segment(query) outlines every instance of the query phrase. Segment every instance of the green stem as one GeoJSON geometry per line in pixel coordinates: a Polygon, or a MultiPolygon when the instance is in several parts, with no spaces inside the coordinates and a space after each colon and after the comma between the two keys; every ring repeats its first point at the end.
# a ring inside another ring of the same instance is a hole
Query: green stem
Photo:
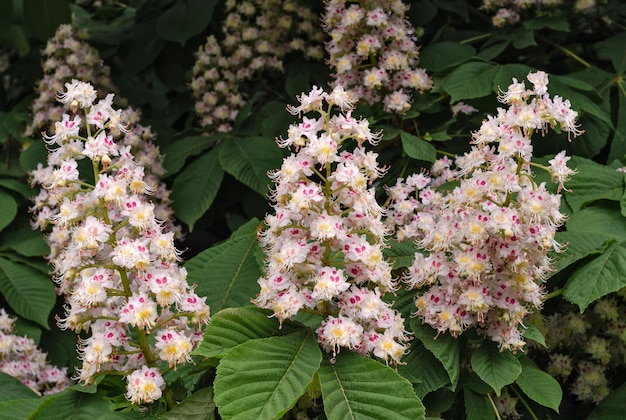
{"type": "Polygon", "coordinates": [[[554,291],[547,294],[545,300],[548,300],[559,296],[563,294],[563,289],[558,289],[554,291]]]}
{"type": "Polygon", "coordinates": [[[490,33],[484,33],[486,34],[479,35],[465,39],[459,42],[461,44],[467,44],[484,39],[491,37],[493,35],[490,33]]]}
{"type": "Polygon", "coordinates": [[[499,412],[498,411],[494,401],[493,400],[491,396],[491,394],[487,394],[487,396],[491,404],[497,419],[498,420],[502,420],[499,412]]]}
{"type": "Polygon", "coordinates": [[[534,420],[538,420],[538,418],[533,411],[521,394],[517,389],[516,387],[512,386],[508,389],[512,389],[516,396],[517,396],[524,406],[526,410],[534,420]]]}

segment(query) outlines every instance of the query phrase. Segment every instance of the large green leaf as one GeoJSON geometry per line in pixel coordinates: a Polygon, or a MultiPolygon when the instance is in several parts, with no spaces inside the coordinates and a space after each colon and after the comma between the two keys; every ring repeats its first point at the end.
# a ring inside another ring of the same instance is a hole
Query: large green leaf
{"type": "Polygon", "coordinates": [[[424,324],[417,318],[413,318],[410,322],[411,328],[415,335],[432,354],[441,362],[447,373],[452,386],[456,387],[459,378],[460,370],[460,347],[457,339],[448,334],[439,334],[428,325],[424,324]]]}
{"type": "Polygon", "coordinates": [[[284,336],[252,340],[234,348],[221,360],[218,366],[214,386],[216,403],[223,419],[272,419],[279,418],[295,405],[300,397],[305,393],[307,387],[313,380],[322,360],[322,355],[312,331],[308,330],[284,336]]]}
{"type": "Polygon", "coordinates": [[[218,154],[216,150],[212,150],[200,157],[189,165],[178,175],[174,181],[171,196],[174,202],[172,206],[175,212],[176,217],[188,225],[191,232],[196,221],[208,210],[216,196],[223,178],[223,171],[218,158],[218,154]]]}
{"type": "Polygon", "coordinates": [[[57,28],[61,24],[71,22],[71,12],[68,0],[25,0],[23,6],[24,20],[28,25],[30,32],[39,39],[44,41],[53,36],[57,28]]]}
{"type": "Polygon", "coordinates": [[[569,301],[579,306],[581,313],[586,309],[588,305],[597,299],[610,293],[617,291],[626,286],[626,241],[615,241],[608,246],[606,251],[583,266],[577,269],[570,277],[564,287],[563,293],[563,297],[569,301]]]}
{"type": "Polygon", "coordinates": [[[109,410],[112,403],[101,394],[95,393],[94,394],[79,392],[72,390],[67,390],[61,393],[52,395],[31,414],[29,418],[45,420],[56,420],[79,419],[79,420],[96,419],[109,410]]]}
{"type": "Polygon", "coordinates": [[[269,191],[268,186],[270,182],[267,175],[268,171],[276,168],[281,165],[282,153],[273,140],[267,138],[257,137],[240,137],[228,139],[219,146],[219,159],[224,170],[232,175],[238,180],[265,197],[269,191]]]}
{"type": "Polygon", "coordinates": [[[414,390],[419,398],[424,398],[427,394],[443,387],[450,382],[447,372],[439,360],[418,340],[413,340],[409,353],[403,359],[404,365],[398,367],[398,371],[406,378],[414,383],[414,390]]]}
{"type": "Polygon", "coordinates": [[[621,213],[617,203],[602,203],[586,208],[571,215],[566,224],[567,230],[571,232],[590,232],[602,234],[621,240],[626,238],[626,219],[621,213]]]}
{"type": "Polygon", "coordinates": [[[493,81],[498,71],[499,67],[491,63],[485,62],[468,62],[459,66],[444,78],[442,82],[442,87],[451,97],[450,101],[453,103],[460,100],[484,97],[493,93],[493,81]]]}
{"type": "Polygon", "coordinates": [[[21,255],[28,257],[36,256],[39,257],[50,254],[50,249],[45,241],[41,232],[32,230],[31,226],[25,218],[17,218],[9,229],[0,236],[0,250],[11,249],[21,255]]]}
{"type": "Polygon", "coordinates": [[[177,173],[184,165],[186,159],[190,157],[195,156],[213,145],[221,136],[213,135],[215,136],[192,136],[183,138],[170,143],[167,147],[162,150],[165,157],[164,162],[165,169],[171,174],[177,173]]]}
{"type": "Polygon", "coordinates": [[[183,44],[191,37],[201,32],[208,25],[211,20],[216,0],[187,0],[174,2],[172,6],[161,14],[156,22],[156,30],[159,36],[164,40],[178,42],[183,44]]]}
{"type": "Polygon", "coordinates": [[[566,246],[564,251],[554,255],[554,273],[559,271],[580,260],[590,255],[599,254],[605,251],[610,241],[616,237],[607,233],[593,232],[563,231],[556,234],[555,239],[560,243],[566,246]]]}
{"type": "Polygon", "coordinates": [[[223,357],[233,348],[238,345],[254,339],[282,335],[294,332],[297,328],[290,322],[283,322],[282,328],[276,318],[270,318],[266,311],[251,307],[229,308],[221,310],[213,316],[209,324],[205,329],[202,343],[194,352],[194,354],[207,357],[223,357]]]}
{"type": "Polygon", "coordinates": [[[592,202],[605,199],[605,200],[620,201],[624,191],[624,175],[609,167],[586,160],[581,162],[580,158],[572,159],[578,172],[567,184],[568,189],[572,191],[564,195],[566,200],[575,212],[592,202]]]}
{"type": "Polygon", "coordinates": [[[17,379],[7,374],[0,372],[0,401],[6,401],[20,399],[24,399],[37,398],[38,396],[29,388],[17,379]]]}
{"type": "Polygon", "coordinates": [[[471,358],[471,366],[475,373],[495,391],[499,397],[502,387],[512,383],[518,378],[522,370],[522,368],[516,357],[509,350],[500,351],[494,342],[485,341],[476,349],[471,358]]]}
{"type": "Polygon", "coordinates": [[[469,388],[465,387],[463,391],[466,420],[490,420],[496,418],[494,408],[487,394],[481,394],[469,388]]]}
{"type": "Polygon", "coordinates": [[[401,139],[404,151],[410,158],[432,162],[436,159],[436,150],[432,144],[414,135],[404,131],[401,131],[401,139]]]}
{"type": "Polygon", "coordinates": [[[365,358],[345,349],[337,355],[333,363],[326,356],[319,371],[325,413],[329,420],[348,419],[406,419],[415,420],[425,418],[425,408],[415,394],[409,381],[403,378],[391,368],[371,359],[365,358]]]}
{"type": "Polygon", "coordinates": [[[537,367],[527,356],[522,356],[518,359],[522,368],[521,373],[515,381],[515,382],[526,395],[537,403],[550,408],[558,412],[562,397],[562,390],[560,384],[551,376],[537,367]]]}
{"type": "Polygon", "coordinates": [[[258,246],[256,234],[258,219],[253,219],[241,227],[225,242],[207,249],[186,262],[185,266],[188,271],[188,282],[197,284],[196,292],[200,295],[208,296],[208,302],[213,312],[229,307],[245,306],[250,304],[250,299],[258,289],[257,281],[262,274],[254,254],[258,246]]]}
{"type": "Polygon", "coordinates": [[[186,398],[180,403],[163,415],[163,418],[169,420],[214,420],[217,418],[215,412],[216,406],[213,397],[213,387],[207,387],[199,390],[190,396],[186,398]]]}
{"type": "Polygon", "coordinates": [[[0,291],[13,310],[21,316],[37,323],[47,329],[49,329],[48,322],[48,317],[56,301],[56,295],[54,289],[52,280],[38,271],[28,266],[10,261],[0,256],[0,291]]]}
{"type": "Polygon", "coordinates": [[[611,142],[611,148],[608,160],[610,162],[616,159],[620,160],[623,164],[626,160],[626,82],[622,78],[621,83],[622,88],[618,96],[618,106],[616,112],[617,118],[614,136],[611,142]]]}
{"type": "Polygon", "coordinates": [[[1,230],[8,226],[12,222],[16,215],[18,206],[16,202],[11,195],[1,190],[0,191],[0,230],[1,230]]]}
{"type": "Polygon", "coordinates": [[[458,42],[444,41],[446,42],[431,43],[425,46],[420,52],[420,63],[422,67],[427,68],[431,72],[436,72],[461,63],[475,56],[476,52],[475,48],[468,44],[462,44],[458,42]]]}
{"type": "Polygon", "coordinates": [[[610,393],[590,414],[587,418],[587,420],[624,420],[624,402],[626,399],[626,382],[610,393]]]}

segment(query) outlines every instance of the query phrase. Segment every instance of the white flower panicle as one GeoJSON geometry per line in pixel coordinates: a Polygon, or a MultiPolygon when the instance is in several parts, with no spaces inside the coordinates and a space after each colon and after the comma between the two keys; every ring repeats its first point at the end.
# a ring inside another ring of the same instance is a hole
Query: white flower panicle
{"type": "Polygon", "coordinates": [[[318,30],[317,17],[307,3],[294,0],[256,0],[236,1],[230,0],[225,2],[226,15],[222,28],[223,38],[219,39],[212,35],[208,37],[206,44],[198,50],[192,73],[191,87],[196,101],[195,110],[201,127],[210,132],[226,132],[230,131],[239,111],[249,99],[240,89],[240,85],[262,71],[283,72],[283,60],[288,53],[300,52],[308,59],[319,61],[323,58],[323,33],[318,30]]]}
{"type": "MultiPolygon", "coordinates": [[[[509,106],[484,120],[479,130],[473,133],[471,150],[453,162],[447,158],[436,161],[430,174],[418,174],[399,180],[389,191],[392,202],[388,211],[387,223],[396,230],[399,240],[414,239],[419,249],[405,279],[408,286],[419,290],[416,302],[418,316],[440,332],[448,332],[456,336],[474,325],[482,334],[499,343],[502,349],[519,350],[524,346],[523,321],[526,316],[541,307],[545,294],[541,285],[551,270],[548,252],[561,250],[561,245],[556,242],[555,233],[567,217],[560,212],[560,194],[550,192],[545,183],[535,184],[531,167],[532,152],[531,135],[557,125],[575,137],[581,133],[575,122],[576,114],[562,98],[549,96],[547,92],[548,77],[544,72],[538,72],[527,75],[534,88],[529,89],[515,79],[505,92],[501,93],[500,100],[509,106]],[[439,190],[438,186],[456,178],[460,184],[452,189],[439,190]]],[[[550,171],[559,191],[574,171],[567,168],[565,152],[560,152],[544,169],[550,171]]]]}
{"type": "Polygon", "coordinates": [[[15,318],[8,315],[4,308],[0,308],[0,371],[16,378],[35,392],[41,395],[53,394],[61,391],[68,387],[70,383],[67,373],[67,368],[59,368],[46,362],[47,354],[43,353],[36,345],[33,339],[26,336],[20,336],[14,333],[14,326],[15,318]]]}
{"type": "Polygon", "coordinates": [[[150,149],[140,148],[139,160],[132,152],[132,145],[149,139],[149,131],[138,131],[131,125],[137,113],[112,109],[110,96],[94,103],[88,100],[94,96],[80,96],[94,88],[85,82],[72,81],[58,97],[67,100],[80,100],[83,116],[63,116],[61,124],[72,126],[45,138],[50,152],[47,166],[40,165],[32,174],[33,182],[43,187],[35,201],[33,226],[46,231],[46,239],[52,251],[48,257],[59,292],[66,296],[66,313],[64,318],[58,318],[59,326],[77,331],[86,330],[89,336],[80,341],[79,350],[82,365],[77,378],[88,384],[95,375],[118,371],[128,375],[128,398],[135,403],[149,403],[161,397],[163,386],[160,370],[190,361],[189,354],[202,339],[201,327],[209,320],[209,308],[186,281],[186,270],[179,265],[180,255],[174,244],[174,232],[164,230],[158,207],[150,201],[156,180],[147,176],[143,163],[150,163],[150,154],[141,154],[150,149]],[[91,160],[87,168],[93,168],[93,175],[87,176],[78,169],[78,160],[91,160]]]}
{"type": "Polygon", "coordinates": [[[411,97],[415,91],[423,92],[432,88],[432,81],[423,69],[419,68],[419,49],[415,42],[415,32],[408,22],[405,13],[408,7],[400,0],[346,2],[341,0],[330,0],[325,3],[325,12],[323,18],[324,28],[331,38],[326,44],[330,66],[335,71],[333,86],[341,85],[347,90],[354,100],[363,100],[370,104],[381,103],[386,112],[401,114],[406,112],[411,106],[411,97]]]}
{"type": "Polygon", "coordinates": [[[377,154],[365,150],[364,143],[375,144],[381,134],[370,132],[367,120],[353,117],[351,103],[344,90],[339,85],[329,94],[316,87],[299,97],[300,105],[287,107],[290,112],[301,117],[301,122],[290,127],[288,137],[277,139],[279,145],[295,150],[271,176],[276,183],[271,195],[275,212],[265,218],[266,229],[260,234],[260,242],[266,254],[264,276],[258,280],[261,289],[254,302],[259,307],[270,309],[281,322],[292,317],[301,311],[312,311],[325,317],[317,331],[319,344],[326,350],[335,354],[343,347],[365,354],[371,354],[396,364],[405,352],[407,337],[401,315],[382,299],[383,294],[395,288],[390,265],[383,257],[382,249],[388,232],[382,220],[384,212],[375,199],[372,183],[386,171],[377,164],[377,154]],[[332,111],[340,107],[340,114],[332,111]],[[350,144],[357,146],[350,151],[350,144]]]}

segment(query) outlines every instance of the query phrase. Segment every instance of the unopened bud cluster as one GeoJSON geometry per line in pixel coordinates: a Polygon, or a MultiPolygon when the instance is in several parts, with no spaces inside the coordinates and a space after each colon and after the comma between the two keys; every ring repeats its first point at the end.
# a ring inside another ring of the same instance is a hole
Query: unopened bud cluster
{"type": "MultiPolygon", "coordinates": [[[[441,333],[448,332],[455,336],[472,327],[499,344],[501,348],[515,351],[524,347],[523,320],[527,315],[540,308],[544,299],[542,284],[550,271],[549,251],[559,251],[561,247],[555,240],[556,231],[566,218],[560,211],[560,195],[549,191],[545,183],[535,184],[531,166],[532,152],[531,135],[557,125],[574,136],[580,134],[575,122],[576,112],[570,109],[570,102],[557,96],[550,98],[547,92],[548,77],[544,72],[538,72],[527,75],[534,88],[530,89],[516,80],[498,97],[508,108],[499,108],[496,116],[488,116],[478,131],[474,132],[470,151],[452,161],[446,157],[434,163],[432,174],[414,174],[388,189],[392,200],[387,221],[396,229],[398,238],[415,240],[419,250],[405,278],[408,287],[419,290],[416,300],[417,316],[441,333]],[[442,184],[454,180],[459,182],[454,188],[438,188],[442,184]]],[[[568,159],[562,151],[544,169],[550,172],[558,190],[573,172],[565,165],[568,159]]]]}
{"type": "Polygon", "coordinates": [[[210,132],[229,132],[238,113],[249,98],[240,89],[241,84],[252,79],[263,71],[283,73],[283,62],[286,55],[290,53],[299,52],[309,59],[320,61],[323,55],[322,41],[323,33],[318,30],[318,18],[307,3],[294,0],[256,0],[238,1],[230,0],[225,3],[226,15],[222,29],[223,40],[213,35],[209,36],[205,45],[198,50],[192,73],[191,87],[196,101],[195,108],[201,127],[210,132]]]}
{"type": "Polygon", "coordinates": [[[383,257],[382,251],[388,231],[382,220],[384,212],[376,201],[372,183],[386,171],[377,164],[377,154],[365,150],[364,143],[376,144],[380,135],[371,132],[367,120],[351,116],[352,105],[349,95],[339,86],[329,94],[314,86],[310,93],[299,96],[300,105],[287,107],[290,112],[301,117],[301,122],[290,126],[287,138],[277,139],[279,146],[291,148],[295,152],[283,160],[282,167],[270,175],[276,184],[271,196],[275,213],[267,216],[265,222],[267,228],[261,233],[260,242],[266,254],[264,275],[258,282],[262,289],[254,301],[260,307],[270,309],[281,322],[303,311],[318,313],[324,318],[317,332],[319,344],[327,351],[336,354],[342,346],[363,354],[371,354],[396,364],[405,352],[407,339],[401,315],[381,298],[394,288],[390,265],[383,257]]]}
{"type": "Polygon", "coordinates": [[[401,0],[367,1],[350,1],[330,0],[325,3],[325,13],[323,17],[324,28],[331,38],[326,44],[331,69],[335,71],[334,84],[343,86],[356,101],[362,100],[370,104],[382,103],[385,112],[401,114],[407,111],[411,105],[411,97],[415,91],[423,92],[432,88],[432,81],[423,69],[419,68],[419,48],[416,44],[415,32],[405,15],[408,7],[401,0]]]}
{"type": "Polygon", "coordinates": [[[132,133],[123,110],[112,108],[112,96],[96,101],[97,93],[91,84],[75,80],[65,85],[65,91],[57,95],[60,101],[69,105],[72,113],[64,115],[55,125],[54,134],[43,134],[49,150],[47,166],[40,165],[32,174],[33,182],[44,187],[33,208],[35,213],[34,226],[46,230],[46,238],[51,250],[49,260],[59,292],[66,296],[66,315],[58,320],[60,328],[87,332],[86,338],[80,340],[79,351],[82,362],[78,378],[87,384],[100,374],[114,373],[128,376],[128,398],[135,403],[150,403],[161,397],[164,386],[161,370],[189,361],[191,351],[201,340],[201,328],[209,319],[209,309],[204,298],[197,296],[187,282],[185,269],[179,266],[180,254],[174,245],[174,233],[164,231],[150,197],[156,186],[148,184],[144,167],[138,163],[130,145],[121,143],[119,138],[132,133]]]}

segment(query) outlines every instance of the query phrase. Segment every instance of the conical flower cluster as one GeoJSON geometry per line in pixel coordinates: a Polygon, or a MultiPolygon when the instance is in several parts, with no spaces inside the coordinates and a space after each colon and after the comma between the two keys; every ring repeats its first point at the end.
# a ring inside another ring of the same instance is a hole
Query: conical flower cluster
{"type": "MultiPolygon", "coordinates": [[[[548,77],[543,71],[527,75],[534,89],[527,89],[523,82],[515,80],[499,98],[508,108],[499,108],[497,116],[488,116],[478,131],[474,132],[471,151],[456,158],[454,169],[451,160],[446,158],[436,162],[430,175],[417,174],[401,180],[389,190],[392,201],[388,221],[397,230],[399,239],[414,239],[419,249],[405,279],[409,287],[419,289],[416,301],[418,316],[438,331],[456,335],[473,326],[482,334],[497,342],[503,349],[518,350],[525,344],[522,335],[524,317],[541,307],[544,297],[542,283],[550,271],[549,252],[562,249],[555,239],[556,230],[564,223],[565,215],[560,212],[560,195],[549,191],[546,183],[537,184],[533,178],[531,136],[557,126],[575,136],[581,133],[575,124],[576,112],[570,109],[570,102],[558,96],[551,98],[547,92],[548,77]],[[454,178],[460,182],[455,188],[440,189],[436,187],[454,178]]],[[[566,166],[568,158],[562,151],[544,168],[550,172],[559,191],[573,171],[566,166]]]]}
{"type": "Polygon", "coordinates": [[[180,254],[174,245],[174,232],[164,232],[150,197],[156,186],[148,184],[144,168],[131,152],[131,146],[120,143],[120,137],[133,132],[125,118],[126,112],[112,107],[112,97],[97,101],[97,92],[90,84],[73,79],[57,97],[73,111],[55,124],[54,135],[43,135],[50,151],[47,166],[40,165],[32,174],[33,181],[43,187],[33,208],[35,213],[34,226],[46,230],[46,238],[51,250],[49,257],[59,292],[65,294],[67,303],[65,317],[58,319],[60,327],[76,331],[87,330],[88,336],[80,342],[79,351],[82,364],[78,379],[88,384],[96,375],[114,372],[128,376],[128,398],[134,403],[148,403],[160,398],[164,385],[160,370],[190,361],[190,351],[202,340],[201,328],[209,319],[209,309],[204,298],[198,297],[187,283],[185,269],[179,266],[180,254]]]}
{"type": "Polygon", "coordinates": [[[254,301],[260,307],[270,309],[281,322],[303,311],[318,313],[324,318],[317,332],[320,346],[334,354],[342,347],[397,363],[405,352],[406,336],[402,316],[381,298],[394,288],[390,265],[383,257],[382,251],[388,231],[382,220],[384,212],[377,202],[371,184],[386,171],[378,166],[376,153],[365,150],[364,143],[376,144],[380,135],[371,132],[367,120],[351,116],[352,105],[346,92],[339,86],[329,94],[317,87],[299,97],[300,106],[287,108],[292,114],[301,116],[301,122],[290,126],[287,138],[277,139],[280,147],[289,147],[295,150],[271,176],[276,184],[271,196],[275,213],[265,217],[267,229],[262,232],[260,241],[266,253],[265,274],[259,281],[261,291],[254,301]]]}

